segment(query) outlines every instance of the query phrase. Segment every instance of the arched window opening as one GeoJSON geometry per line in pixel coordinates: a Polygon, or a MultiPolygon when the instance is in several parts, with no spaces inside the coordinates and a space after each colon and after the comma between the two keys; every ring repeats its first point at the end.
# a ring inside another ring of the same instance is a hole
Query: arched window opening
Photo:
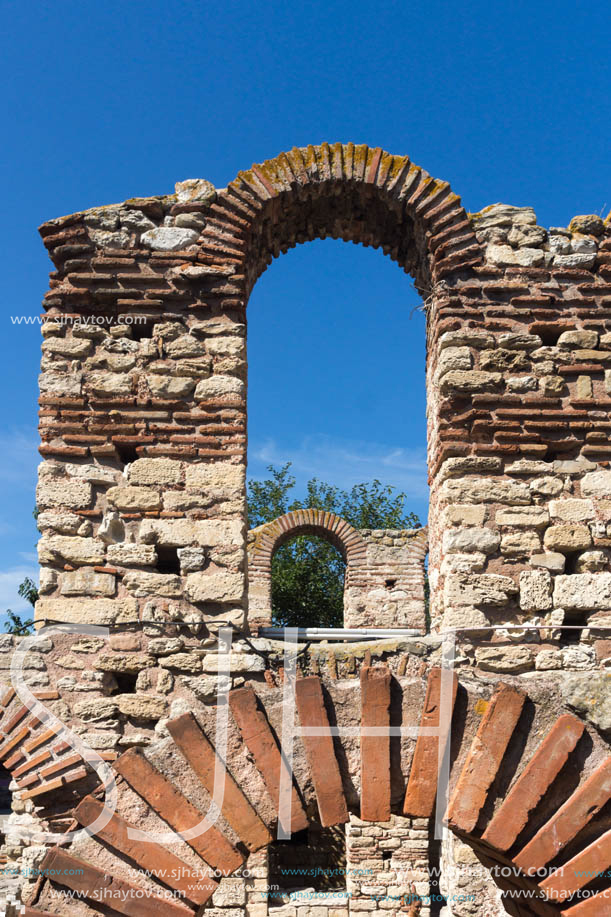
{"type": "Polygon", "coordinates": [[[305,627],[344,627],[344,590],[346,563],[339,550],[327,540],[315,535],[300,535],[280,545],[273,555],[271,569],[271,585],[272,621],[274,625],[305,627]]]}
{"type": "Polygon", "coordinates": [[[269,884],[280,903],[290,900],[291,892],[296,892],[293,903],[305,905],[311,903],[305,899],[299,900],[299,890],[310,889],[316,892],[323,891],[328,892],[339,891],[346,888],[346,840],[345,829],[343,825],[325,828],[313,821],[308,828],[294,835],[287,841],[274,841],[269,848],[269,884]]]}

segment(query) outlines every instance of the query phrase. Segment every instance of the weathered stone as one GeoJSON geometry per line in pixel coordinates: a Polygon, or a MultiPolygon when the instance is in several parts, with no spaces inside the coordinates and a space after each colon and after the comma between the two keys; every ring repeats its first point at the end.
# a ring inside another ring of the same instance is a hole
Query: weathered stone
{"type": "Polygon", "coordinates": [[[185,476],[186,487],[190,490],[205,492],[212,491],[216,492],[220,491],[225,492],[239,491],[244,487],[245,467],[241,464],[234,464],[227,462],[200,462],[187,465],[185,476]]]}
{"type": "Polygon", "coordinates": [[[182,638],[179,637],[169,638],[158,638],[150,640],[148,646],[148,651],[154,655],[159,656],[164,656],[178,653],[184,648],[184,642],[182,638]]]}
{"type": "Polygon", "coordinates": [[[86,378],[86,385],[97,395],[119,396],[129,395],[132,390],[132,377],[128,374],[98,371],[89,373],[86,378]]]}
{"type": "Polygon", "coordinates": [[[596,261],[596,253],[571,253],[569,254],[559,254],[555,255],[554,260],[555,265],[562,268],[575,268],[588,269],[593,267],[596,261]]]}
{"type": "Polygon", "coordinates": [[[472,552],[467,554],[459,553],[446,553],[442,561],[441,568],[441,572],[443,575],[454,572],[459,573],[482,572],[484,570],[486,562],[486,555],[480,552],[472,552]]]}
{"type": "Polygon", "coordinates": [[[128,653],[124,654],[114,653],[100,656],[95,663],[95,668],[101,671],[115,673],[137,673],[154,665],[154,660],[149,656],[136,653],[128,653]]]}
{"type": "Polygon", "coordinates": [[[579,574],[557,576],[554,583],[554,607],[574,610],[587,611],[611,609],[611,572],[579,574]]]}
{"type": "Polygon", "coordinates": [[[519,505],[530,504],[532,500],[528,486],[521,482],[490,478],[478,478],[480,479],[446,480],[441,487],[441,497],[449,502],[464,503],[496,503],[512,505],[519,505]]]}
{"type": "Polygon", "coordinates": [[[36,491],[36,498],[37,506],[41,508],[49,507],[64,506],[80,508],[85,508],[90,506],[93,494],[91,483],[60,480],[41,480],[37,486],[36,491]]]}
{"type": "Polygon", "coordinates": [[[244,576],[240,573],[232,573],[228,571],[220,570],[214,572],[199,572],[187,575],[184,594],[193,602],[218,602],[222,603],[233,602],[240,602],[242,598],[244,589],[244,576]]]}
{"type": "Polygon", "coordinates": [[[485,627],[490,624],[489,620],[485,614],[478,608],[461,605],[456,607],[451,606],[447,607],[444,613],[443,622],[444,628],[459,628],[467,632],[471,629],[475,629],[485,627]]]}
{"type": "Polygon", "coordinates": [[[123,578],[123,584],[129,593],[137,597],[145,597],[151,595],[155,595],[167,597],[181,597],[182,589],[180,576],[173,574],[167,574],[138,571],[134,571],[126,574],[123,578]]]}
{"type": "Polygon", "coordinates": [[[587,215],[580,215],[573,217],[568,227],[571,233],[580,233],[591,234],[597,236],[603,235],[605,228],[605,223],[600,216],[593,214],[587,215]]]}
{"type": "Polygon", "coordinates": [[[550,476],[546,476],[535,479],[530,482],[529,486],[532,492],[546,496],[556,496],[563,490],[563,481],[558,478],[550,476]]]}
{"type": "Polygon", "coordinates": [[[602,470],[585,474],[580,483],[582,496],[600,498],[600,497],[607,498],[611,497],[611,471],[602,470]]]}
{"type": "Polygon", "coordinates": [[[509,463],[505,467],[505,473],[509,475],[546,475],[552,468],[550,463],[543,461],[528,459],[520,459],[509,463]]]}
{"type": "Polygon", "coordinates": [[[508,234],[508,242],[512,245],[523,247],[535,247],[543,245],[547,238],[547,231],[543,228],[535,225],[523,224],[514,224],[508,234]]]}
{"type": "Polygon", "coordinates": [[[441,351],[438,362],[436,375],[438,380],[447,372],[455,370],[470,370],[473,365],[473,359],[471,354],[471,350],[467,347],[447,347],[441,351]]]}
{"type": "Polygon", "coordinates": [[[102,521],[97,532],[98,538],[107,545],[123,541],[125,537],[125,527],[117,511],[113,510],[107,510],[104,514],[102,521]]]}
{"type": "Polygon", "coordinates": [[[82,517],[76,514],[67,512],[44,511],[39,513],[36,521],[39,529],[42,533],[50,529],[55,534],[76,535],[83,523],[82,517]]]}
{"type": "Polygon", "coordinates": [[[562,653],[557,650],[542,650],[535,656],[535,669],[544,671],[547,670],[556,670],[561,669],[563,664],[562,653]]]}
{"type": "Polygon", "coordinates": [[[480,212],[470,215],[475,228],[479,231],[490,226],[504,226],[511,227],[516,224],[522,225],[527,224],[536,225],[536,215],[533,207],[519,207],[501,203],[497,203],[483,208],[480,212]]]}
{"type": "Polygon", "coordinates": [[[562,695],[566,703],[584,716],[598,728],[604,731],[611,729],[611,673],[589,673],[583,675],[565,676],[561,682],[562,695]]]}
{"type": "Polygon", "coordinates": [[[534,391],[538,389],[538,380],[535,376],[528,375],[524,376],[519,376],[511,377],[506,380],[507,389],[511,392],[518,393],[524,393],[534,391]]]}
{"type": "Polygon", "coordinates": [[[240,379],[234,376],[222,375],[212,375],[212,376],[199,382],[195,391],[195,399],[204,401],[227,395],[240,396],[244,393],[244,382],[240,379]]]}
{"type": "Polygon", "coordinates": [[[451,553],[463,553],[471,551],[482,552],[486,554],[492,554],[498,549],[500,541],[500,535],[492,529],[482,528],[460,528],[444,532],[444,551],[451,553]]]}
{"type": "Polygon", "coordinates": [[[532,555],[529,560],[531,566],[548,570],[552,573],[562,573],[565,567],[566,559],[563,554],[555,552],[550,552],[532,555]]]}
{"type": "Polygon", "coordinates": [[[523,611],[532,612],[545,611],[552,608],[552,582],[550,573],[545,569],[530,571],[524,571],[520,573],[520,607],[523,611]]]}
{"type": "Polygon", "coordinates": [[[122,511],[129,512],[141,510],[144,511],[150,511],[160,509],[162,502],[160,492],[146,487],[124,486],[126,487],[112,487],[107,490],[106,497],[109,503],[122,511]]]}
{"type": "Polygon", "coordinates": [[[608,551],[600,550],[589,550],[579,555],[575,563],[575,572],[579,573],[590,572],[595,572],[603,570],[609,566],[610,560],[610,556],[608,551]]]}
{"type": "Polygon", "coordinates": [[[181,574],[196,572],[201,570],[205,567],[207,560],[206,552],[203,548],[189,547],[186,547],[177,549],[180,565],[181,574]]]}
{"type": "Polygon", "coordinates": [[[487,372],[486,371],[455,371],[447,372],[440,381],[440,389],[443,394],[454,392],[470,393],[479,392],[497,392],[501,390],[503,379],[502,374],[498,372],[487,372]]]}
{"type": "Polygon", "coordinates": [[[198,232],[193,230],[177,227],[160,227],[149,230],[142,235],[140,240],[142,244],[154,250],[165,251],[172,251],[185,249],[196,242],[199,236],[198,232]]]}
{"type": "Polygon", "coordinates": [[[74,704],[73,711],[74,715],[86,722],[93,722],[111,719],[115,716],[118,710],[118,706],[116,698],[94,698],[81,701],[74,704]]]}
{"type": "Polygon", "coordinates": [[[92,350],[92,346],[90,340],[75,338],[55,338],[53,337],[45,341],[42,345],[42,349],[43,353],[57,354],[70,359],[81,359],[87,356],[92,350]]]}
{"type": "Polygon", "coordinates": [[[138,621],[138,602],[132,598],[100,598],[56,599],[52,597],[42,597],[36,604],[36,620],[46,618],[71,623],[83,623],[106,626],[115,623],[126,623],[138,621]]]}
{"type": "Polygon", "coordinates": [[[543,375],[540,380],[541,392],[548,397],[554,397],[563,394],[566,388],[566,384],[565,380],[562,376],[554,375],[543,375]]]}
{"type": "Polygon", "coordinates": [[[105,547],[104,543],[94,538],[76,537],[57,535],[43,535],[38,544],[38,555],[40,564],[66,562],[78,564],[99,564],[103,562],[105,553],[105,547]]]}
{"type": "Polygon", "coordinates": [[[591,377],[583,374],[577,377],[576,386],[576,391],[577,399],[582,400],[592,399],[593,395],[593,385],[591,377]]]}
{"type": "Polygon", "coordinates": [[[192,202],[200,202],[204,204],[212,203],[216,198],[216,189],[212,183],[204,179],[186,179],[175,184],[175,192],[179,203],[192,202]]]}
{"type": "Polygon", "coordinates": [[[527,646],[503,647],[493,646],[489,647],[477,647],[476,652],[476,658],[477,666],[485,671],[504,673],[517,673],[527,671],[534,668],[534,653],[532,648],[527,646]]]}
{"type": "Polygon", "coordinates": [[[495,347],[495,338],[491,333],[475,329],[465,328],[457,331],[449,331],[442,334],[439,340],[439,346],[441,350],[450,347],[468,346],[478,349],[485,349],[495,347]]]}
{"type": "Polygon", "coordinates": [[[146,544],[160,544],[168,546],[179,547],[197,544],[210,547],[226,544],[242,545],[243,523],[239,520],[220,520],[216,519],[195,521],[187,519],[169,520],[144,519],[140,527],[140,540],[146,544]]]}
{"type": "Polygon", "coordinates": [[[563,553],[584,550],[590,546],[592,542],[592,537],[589,529],[586,525],[572,524],[550,526],[546,530],[544,536],[544,543],[546,548],[552,551],[557,551],[563,553]]]}
{"type": "Polygon", "coordinates": [[[82,382],[83,372],[64,372],[47,370],[40,374],[38,380],[40,391],[44,393],[66,397],[77,397],[81,395],[82,382]]]}
{"type": "Polygon", "coordinates": [[[60,591],[64,595],[96,595],[109,596],[114,595],[116,586],[116,580],[115,576],[108,574],[96,572],[90,568],[83,568],[71,573],[65,573],[62,578],[61,587],[60,591]]]}
{"type": "Polygon", "coordinates": [[[541,550],[541,540],[538,533],[529,531],[523,532],[513,532],[507,533],[502,536],[500,549],[502,554],[508,556],[522,556],[541,550]]]}
{"type": "Polygon", "coordinates": [[[579,670],[592,669],[596,666],[596,653],[593,647],[584,645],[564,647],[561,651],[563,664],[564,669],[575,669],[579,670]]]}
{"type": "Polygon", "coordinates": [[[581,522],[591,520],[595,518],[595,510],[592,501],[586,499],[566,498],[568,499],[555,500],[551,501],[549,505],[550,515],[554,518],[559,518],[568,522],[581,522]]]}
{"type": "Polygon", "coordinates": [[[154,546],[150,545],[127,543],[123,542],[118,544],[112,544],[108,546],[107,551],[108,560],[113,564],[122,565],[151,566],[156,563],[157,557],[154,546]]]}
{"type": "Polygon", "coordinates": [[[498,343],[501,348],[508,349],[523,350],[528,351],[542,346],[542,341],[539,335],[516,332],[507,332],[498,336],[498,343]]]}
{"type": "Polygon", "coordinates": [[[518,592],[518,588],[511,578],[495,574],[467,575],[453,574],[446,577],[445,588],[445,597],[447,605],[466,605],[473,606],[482,605],[501,606],[506,604],[510,596],[518,592]]]}
{"type": "Polygon", "coordinates": [[[192,378],[157,374],[146,374],[146,381],[151,392],[154,397],[171,399],[178,398],[184,398],[190,395],[195,386],[195,380],[192,378]]]}
{"type": "Polygon", "coordinates": [[[444,510],[444,523],[471,526],[480,526],[485,521],[487,510],[485,506],[472,504],[455,504],[446,507],[444,510]]]}
{"type": "Polygon", "coordinates": [[[515,249],[508,245],[491,244],[486,247],[486,259],[488,262],[501,267],[514,266],[534,267],[543,264],[544,260],[544,252],[540,249],[527,247],[515,249]]]}
{"type": "Polygon", "coordinates": [[[571,330],[562,333],[558,339],[557,346],[567,348],[575,347],[592,349],[597,347],[599,339],[599,332],[588,330],[571,330]]]}
{"type": "Polygon", "coordinates": [[[188,652],[175,652],[164,656],[162,665],[166,667],[192,673],[200,673],[202,670],[202,658],[188,652]]]}
{"type": "Polygon", "coordinates": [[[168,708],[168,702],[166,697],[154,695],[138,694],[117,694],[113,698],[120,712],[125,715],[135,720],[157,720],[166,715],[168,708]]]}
{"type": "Polygon", "coordinates": [[[182,463],[176,460],[164,458],[142,458],[130,463],[127,468],[127,476],[130,484],[141,485],[152,485],[175,484],[180,483],[182,475],[182,463]]]}

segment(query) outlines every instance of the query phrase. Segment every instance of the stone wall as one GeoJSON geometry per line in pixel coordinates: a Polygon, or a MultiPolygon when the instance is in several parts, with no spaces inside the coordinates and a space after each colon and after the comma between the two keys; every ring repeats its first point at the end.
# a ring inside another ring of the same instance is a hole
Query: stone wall
{"type": "Polygon", "coordinates": [[[425,629],[426,621],[424,586],[425,579],[424,562],[427,550],[427,530],[355,530],[337,515],[314,510],[299,510],[251,530],[248,534],[248,620],[251,627],[271,625],[272,620],[271,574],[273,554],[282,544],[299,535],[314,535],[328,540],[338,549],[346,563],[344,594],[344,627],[393,627],[425,629]]]}

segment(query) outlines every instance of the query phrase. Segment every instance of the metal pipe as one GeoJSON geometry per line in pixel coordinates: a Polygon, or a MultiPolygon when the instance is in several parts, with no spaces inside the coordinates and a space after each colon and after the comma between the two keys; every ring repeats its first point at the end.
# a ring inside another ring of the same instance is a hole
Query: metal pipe
{"type": "MultiPolygon", "coordinates": [[[[396,637],[415,636],[424,636],[421,630],[410,628],[366,628],[362,629],[352,628],[334,628],[301,627],[297,629],[297,638],[307,640],[332,640],[351,641],[385,639],[391,639],[396,637]]],[[[280,626],[271,626],[269,627],[259,627],[258,632],[259,637],[271,639],[283,639],[287,628],[280,626]]]]}

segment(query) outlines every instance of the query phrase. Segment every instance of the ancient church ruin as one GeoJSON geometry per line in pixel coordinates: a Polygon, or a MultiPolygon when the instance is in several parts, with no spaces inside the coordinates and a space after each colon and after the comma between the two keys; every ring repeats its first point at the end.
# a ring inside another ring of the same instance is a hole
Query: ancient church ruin
{"type": "Polygon", "coordinates": [[[603,915],[611,912],[611,826],[609,822],[611,698],[611,223],[597,216],[576,216],[567,228],[540,228],[532,208],[495,205],[468,215],[453,191],[404,157],[361,145],[337,144],[295,149],[244,172],[220,191],[204,180],[179,181],[174,195],[134,199],[52,220],[39,229],[55,267],[44,303],[40,416],[42,462],[37,493],[41,587],[35,618],[46,627],[25,654],[4,637],[0,761],[12,777],[13,811],[6,827],[5,856],[18,866],[26,915],[104,914],[233,917],[342,917],[364,913],[427,915],[603,915]],[[246,308],[250,291],[271,260],[299,243],[326,236],[378,247],[413,278],[426,306],[428,454],[431,505],[427,531],[359,532],[326,512],[295,513],[248,533],[246,510],[246,308]],[[277,545],[301,531],[327,537],[346,558],[345,627],[368,630],[368,639],[302,643],[261,635],[270,623],[270,566],[277,545]],[[113,810],[93,836],[76,830],[104,818],[104,802],[113,810]],[[226,776],[218,813],[211,802],[219,772],[226,776]],[[424,604],[424,556],[429,551],[430,610],[424,604]],[[10,687],[9,667],[18,657],[25,676],[10,687]],[[208,814],[213,822],[205,832],[191,831],[208,814]]]}

